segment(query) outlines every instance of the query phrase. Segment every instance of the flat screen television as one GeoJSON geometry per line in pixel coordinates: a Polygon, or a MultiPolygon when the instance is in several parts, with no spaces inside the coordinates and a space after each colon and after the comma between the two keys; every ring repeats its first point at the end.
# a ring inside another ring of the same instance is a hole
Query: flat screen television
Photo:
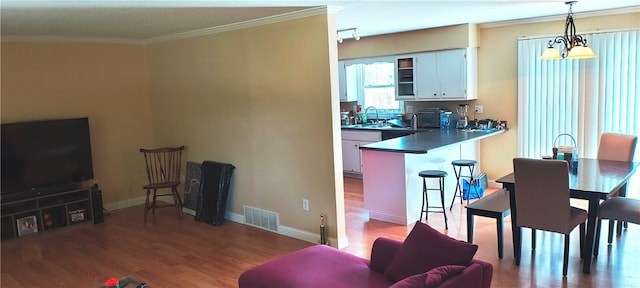
{"type": "Polygon", "coordinates": [[[71,187],[77,187],[77,184],[93,178],[93,173],[89,124],[88,117],[71,119],[49,120],[2,124],[0,128],[1,154],[1,196],[3,201],[17,200],[65,190],[71,187]]]}

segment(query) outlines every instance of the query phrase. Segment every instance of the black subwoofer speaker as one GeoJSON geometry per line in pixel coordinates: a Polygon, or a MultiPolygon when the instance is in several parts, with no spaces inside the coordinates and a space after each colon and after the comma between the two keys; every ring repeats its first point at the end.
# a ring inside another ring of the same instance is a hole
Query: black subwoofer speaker
{"type": "Polygon", "coordinates": [[[93,215],[94,223],[103,223],[104,221],[104,213],[102,199],[102,194],[96,183],[91,189],[91,195],[93,215]]]}

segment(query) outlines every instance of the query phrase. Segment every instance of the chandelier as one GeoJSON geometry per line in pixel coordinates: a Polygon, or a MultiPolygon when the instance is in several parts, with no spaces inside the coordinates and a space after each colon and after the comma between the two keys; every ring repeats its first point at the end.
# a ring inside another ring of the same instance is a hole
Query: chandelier
{"type": "Polygon", "coordinates": [[[593,58],[597,57],[591,48],[586,45],[587,41],[582,35],[576,35],[576,31],[572,9],[572,5],[578,1],[568,1],[564,3],[569,5],[569,11],[566,19],[564,35],[562,36],[558,36],[554,39],[549,41],[548,46],[540,58],[541,60],[564,59],[562,58],[575,59],[580,59],[593,58]],[[555,44],[561,44],[561,52],[553,46],[555,44]]]}
{"type": "Polygon", "coordinates": [[[357,28],[346,28],[348,29],[343,29],[337,30],[337,39],[338,43],[342,43],[345,38],[340,34],[344,32],[352,31],[352,34],[345,37],[348,38],[352,38],[356,40],[360,40],[360,35],[359,37],[356,33],[357,28]]]}

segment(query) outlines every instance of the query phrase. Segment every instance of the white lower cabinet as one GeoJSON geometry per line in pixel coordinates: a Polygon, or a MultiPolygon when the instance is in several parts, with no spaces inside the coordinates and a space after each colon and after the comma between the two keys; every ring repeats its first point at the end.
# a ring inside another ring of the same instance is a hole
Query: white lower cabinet
{"type": "Polygon", "coordinates": [[[342,130],[342,148],[343,170],[346,172],[354,174],[362,174],[362,160],[360,146],[381,141],[381,131],[372,131],[342,130]]]}

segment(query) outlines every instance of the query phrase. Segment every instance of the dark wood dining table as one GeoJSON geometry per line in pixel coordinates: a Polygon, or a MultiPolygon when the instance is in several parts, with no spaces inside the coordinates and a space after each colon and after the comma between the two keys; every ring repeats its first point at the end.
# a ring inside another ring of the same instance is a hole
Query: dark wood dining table
{"type": "MultiPolygon", "coordinates": [[[[569,169],[569,186],[571,198],[588,200],[588,214],[586,240],[584,249],[586,249],[583,261],[583,273],[590,274],[591,265],[593,252],[598,210],[600,201],[616,195],[625,196],[626,183],[633,173],[640,163],[602,160],[585,158],[579,159],[577,169],[569,169]]],[[[504,189],[509,190],[511,215],[513,246],[516,265],[520,265],[521,249],[521,240],[522,228],[517,226],[517,208],[515,204],[515,198],[517,193],[515,187],[516,186],[514,173],[509,174],[495,181],[501,183],[504,189]]]]}

